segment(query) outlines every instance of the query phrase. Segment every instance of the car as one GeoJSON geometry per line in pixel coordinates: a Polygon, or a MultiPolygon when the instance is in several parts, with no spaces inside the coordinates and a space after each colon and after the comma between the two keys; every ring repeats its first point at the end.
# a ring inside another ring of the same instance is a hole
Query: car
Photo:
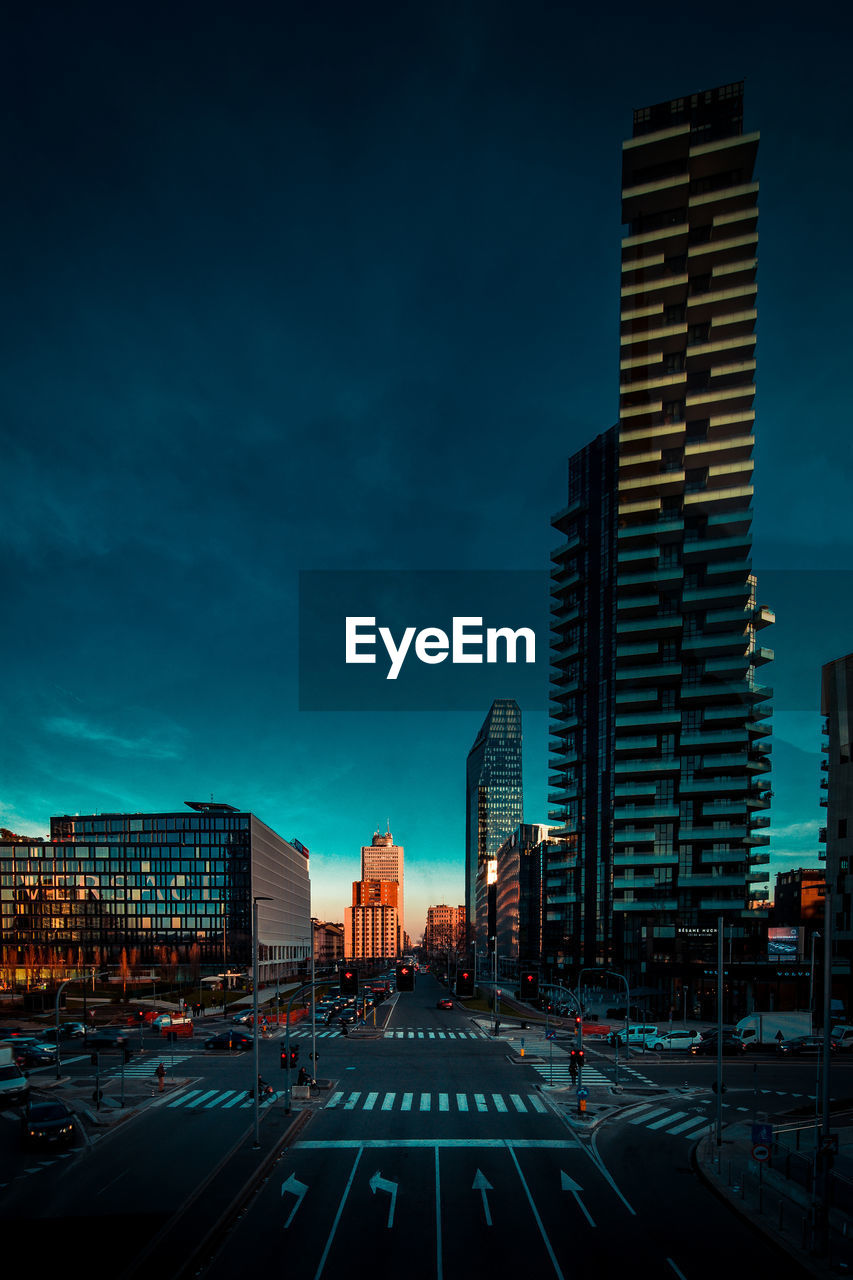
{"type": "Polygon", "coordinates": [[[645,1048],[659,1052],[664,1051],[676,1051],[687,1052],[694,1044],[698,1044],[702,1038],[699,1032],[679,1029],[645,1037],[645,1048]]]}
{"type": "MultiPolygon", "coordinates": [[[[716,1031],[702,1033],[700,1040],[689,1048],[692,1056],[717,1056],[718,1035],[716,1031]]],[[[732,1031],[724,1030],[722,1041],[722,1056],[741,1056],[747,1052],[747,1045],[732,1031]]]]}
{"type": "MultiPolygon", "coordinates": [[[[776,1053],[783,1056],[796,1056],[812,1054],[822,1054],[824,1047],[824,1041],[823,1034],[817,1035],[807,1035],[782,1039],[776,1043],[776,1053]]],[[[836,1053],[838,1048],[837,1042],[830,1038],[830,1053],[836,1053]]]]}
{"type": "Polygon", "coordinates": [[[151,1022],[151,1027],[158,1030],[170,1028],[173,1025],[185,1025],[193,1020],[188,1015],[175,1013],[163,1013],[156,1016],[151,1022]]]}
{"type": "Polygon", "coordinates": [[[33,1042],[23,1046],[22,1056],[16,1059],[20,1065],[27,1067],[56,1064],[57,1052],[55,1045],[42,1042],[33,1042]]]}
{"type": "MultiPolygon", "coordinates": [[[[59,1038],[60,1042],[65,1040],[85,1037],[86,1031],[84,1024],[77,1022],[60,1023],[59,1032],[59,1038]]],[[[45,1043],[56,1043],[56,1030],[55,1026],[48,1026],[40,1034],[41,1041],[45,1043]]]]}
{"type": "Polygon", "coordinates": [[[606,1042],[615,1045],[626,1045],[636,1047],[644,1047],[647,1037],[656,1036],[658,1032],[658,1026],[647,1024],[637,1025],[631,1024],[627,1030],[623,1028],[617,1029],[609,1033],[606,1042]]]}
{"type": "Polygon", "coordinates": [[[240,1025],[251,1024],[253,1020],[253,1011],[250,1009],[239,1012],[231,1018],[232,1023],[240,1025]]]}
{"type": "Polygon", "coordinates": [[[16,1103],[22,1101],[27,1097],[29,1089],[29,1081],[20,1067],[13,1063],[6,1063],[0,1066],[0,1110],[8,1103],[16,1103]]]}
{"type": "Polygon", "coordinates": [[[86,1040],[86,1048],[94,1050],[123,1049],[129,1042],[129,1038],[127,1028],[123,1027],[106,1026],[96,1029],[90,1028],[87,1033],[86,1040]]]}
{"type": "Polygon", "coordinates": [[[446,997],[438,1000],[435,1008],[445,1010],[454,1008],[454,1003],[452,999],[446,997]]]}
{"type": "Polygon", "coordinates": [[[252,1048],[254,1044],[253,1036],[238,1030],[222,1032],[208,1038],[204,1043],[204,1049],[214,1051],[235,1051],[239,1052],[246,1051],[252,1048]]]}
{"type": "Polygon", "coordinates": [[[347,1024],[356,1023],[359,1019],[359,1014],[355,1008],[348,1008],[341,1011],[337,1019],[339,1021],[347,1024]]]}
{"type": "Polygon", "coordinates": [[[76,1125],[73,1114],[63,1102],[57,1099],[32,1103],[22,1121],[22,1141],[26,1146],[55,1145],[70,1144],[74,1139],[76,1125]]]}

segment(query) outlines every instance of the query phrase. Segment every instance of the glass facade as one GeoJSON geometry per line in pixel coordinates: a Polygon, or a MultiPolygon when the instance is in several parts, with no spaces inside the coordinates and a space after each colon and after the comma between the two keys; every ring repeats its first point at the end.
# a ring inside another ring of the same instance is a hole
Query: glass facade
{"type": "Polygon", "coordinates": [[[165,957],[218,970],[227,965],[251,965],[252,895],[270,897],[271,901],[259,903],[259,952],[262,974],[291,974],[310,951],[310,890],[307,851],[283,840],[251,814],[212,804],[192,813],[86,815],[52,817],[49,842],[24,845],[0,844],[0,933],[6,966],[32,961],[53,966],[119,965],[122,951],[137,964],[163,963],[165,957]]]}
{"type": "Polygon", "coordinates": [[[495,929],[494,908],[495,897],[496,861],[499,848],[523,819],[521,710],[515,700],[495,700],[467,757],[466,788],[466,838],[465,903],[466,919],[473,925],[479,946],[483,948],[495,929]]]}

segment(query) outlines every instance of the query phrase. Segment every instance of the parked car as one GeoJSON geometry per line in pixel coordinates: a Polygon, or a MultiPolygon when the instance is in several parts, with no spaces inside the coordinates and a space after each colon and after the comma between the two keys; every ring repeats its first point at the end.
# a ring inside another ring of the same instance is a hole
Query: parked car
{"type": "Polygon", "coordinates": [[[17,1103],[22,1101],[27,1097],[29,1089],[29,1083],[25,1074],[14,1062],[0,1062],[0,1109],[11,1103],[17,1103]]]}
{"type": "Polygon", "coordinates": [[[627,1045],[631,1047],[643,1047],[647,1037],[654,1036],[658,1034],[658,1027],[654,1025],[641,1024],[637,1025],[632,1024],[627,1030],[623,1028],[615,1029],[607,1035],[607,1042],[611,1044],[627,1045]]]}
{"type": "MultiPolygon", "coordinates": [[[[703,1032],[698,1042],[691,1046],[690,1051],[693,1056],[716,1056],[718,1037],[716,1030],[703,1032]]],[[[723,1056],[742,1056],[747,1050],[747,1046],[733,1030],[723,1030],[722,1051],[723,1056]]]]}
{"type": "Polygon", "coordinates": [[[647,1036],[645,1042],[645,1048],[656,1051],[677,1051],[686,1052],[702,1040],[701,1033],[688,1030],[675,1029],[670,1032],[647,1036]]]}
{"type": "Polygon", "coordinates": [[[34,1066],[51,1065],[56,1063],[57,1053],[55,1045],[42,1042],[33,1042],[23,1046],[22,1056],[16,1059],[19,1065],[26,1067],[34,1066]]]}
{"type": "MultiPolygon", "coordinates": [[[[781,1040],[776,1044],[776,1053],[783,1056],[797,1056],[823,1053],[824,1041],[823,1034],[799,1036],[781,1040]]],[[[830,1052],[835,1053],[838,1049],[838,1043],[830,1037],[830,1052]]]]}
{"type": "Polygon", "coordinates": [[[247,1051],[253,1047],[254,1041],[252,1036],[242,1031],[236,1030],[222,1032],[205,1040],[204,1045],[205,1050],[218,1051],[247,1051]]]}
{"type": "Polygon", "coordinates": [[[22,1140],[24,1144],[33,1146],[70,1144],[74,1140],[75,1124],[73,1115],[66,1105],[58,1099],[34,1103],[30,1106],[22,1122],[22,1140]]]}

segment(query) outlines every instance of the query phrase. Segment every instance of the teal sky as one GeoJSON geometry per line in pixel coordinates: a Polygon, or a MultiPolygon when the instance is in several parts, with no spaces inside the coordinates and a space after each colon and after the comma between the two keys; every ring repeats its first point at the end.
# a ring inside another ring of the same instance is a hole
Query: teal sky
{"type": "MultiPolygon", "coordinates": [[[[745,78],[747,128],[761,130],[754,566],[769,571],[760,595],[780,619],[765,641],[777,649],[772,869],[816,864],[819,805],[819,666],[853,648],[848,582],[852,464],[847,388],[850,330],[849,15],[767,4],[666,15],[623,4],[587,9],[556,3],[261,5],[248,16],[231,4],[68,7],[34,2],[7,19],[2,93],[6,137],[0,429],[5,484],[0,546],[6,612],[0,642],[0,824],[44,835],[51,813],[167,809],[210,796],[247,809],[310,848],[315,913],[341,920],[362,845],[387,821],[406,850],[408,926],[419,935],[429,903],[462,900],[465,757],[489,704],[474,712],[298,712],[296,586],[299,569],[545,569],[552,514],[565,503],[566,457],[615,420],[618,403],[620,148],[636,107],[745,78]]],[[[526,820],[545,818],[547,724],[544,712],[524,715],[526,820]]]]}

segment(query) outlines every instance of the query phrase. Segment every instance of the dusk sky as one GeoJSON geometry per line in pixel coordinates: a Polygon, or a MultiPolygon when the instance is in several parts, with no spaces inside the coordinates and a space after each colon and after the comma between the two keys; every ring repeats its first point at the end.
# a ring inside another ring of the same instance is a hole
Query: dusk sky
{"type": "MultiPolygon", "coordinates": [[[[849,405],[851,314],[850,18],[835,6],[725,5],[698,10],[552,3],[44,5],[35,1],[4,20],[2,413],[4,622],[0,655],[0,824],[29,835],[46,835],[52,813],[176,809],[214,794],[310,847],[313,914],[340,921],[359,869],[359,847],[387,823],[406,851],[406,926],[417,941],[429,903],[463,901],[465,756],[487,711],[299,711],[296,685],[299,570],[544,570],[556,541],[548,517],[565,504],[566,458],[617,419],[621,144],[637,107],[745,78],[745,128],[761,130],[754,557],[761,601],[777,611],[778,624],[761,638],[776,649],[771,870],[818,865],[820,664],[853,650],[853,450],[849,405]]],[[[546,706],[525,713],[525,818],[546,820],[546,706]]]]}

